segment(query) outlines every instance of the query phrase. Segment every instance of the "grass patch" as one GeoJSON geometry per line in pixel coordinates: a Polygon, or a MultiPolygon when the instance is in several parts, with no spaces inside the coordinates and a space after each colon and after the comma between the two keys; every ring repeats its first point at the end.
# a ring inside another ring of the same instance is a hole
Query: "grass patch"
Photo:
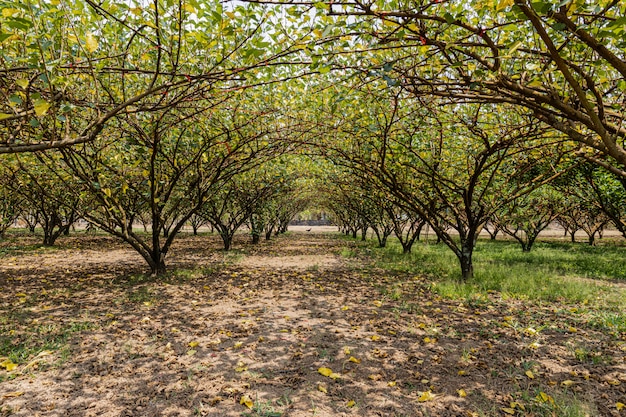
{"type": "MultiPolygon", "coordinates": [[[[557,242],[537,243],[531,252],[524,253],[516,242],[479,240],[474,252],[474,278],[464,282],[460,281],[460,267],[456,256],[443,244],[416,242],[411,254],[403,254],[399,244],[391,240],[386,248],[378,249],[372,240],[342,251],[343,257],[369,259],[368,267],[380,268],[393,273],[411,274],[425,276],[432,281],[432,289],[443,297],[465,300],[472,303],[481,303],[481,295],[495,291],[501,293],[504,298],[536,300],[549,302],[590,303],[617,310],[626,300],[626,291],[610,286],[610,282],[626,280],[626,264],[622,261],[626,253],[626,247],[615,244],[595,247],[579,243],[557,242]]],[[[621,329],[626,325],[624,315],[603,318],[598,318],[597,326],[615,326],[621,329]]]]}
{"type": "Polygon", "coordinates": [[[2,329],[0,340],[0,357],[7,357],[17,364],[25,363],[30,358],[46,350],[55,351],[64,348],[72,335],[76,333],[95,328],[96,324],[89,322],[75,322],[62,326],[51,324],[43,324],[35,326],[29,326],[25,332],[17,332],[13,329],[2,329]]]}

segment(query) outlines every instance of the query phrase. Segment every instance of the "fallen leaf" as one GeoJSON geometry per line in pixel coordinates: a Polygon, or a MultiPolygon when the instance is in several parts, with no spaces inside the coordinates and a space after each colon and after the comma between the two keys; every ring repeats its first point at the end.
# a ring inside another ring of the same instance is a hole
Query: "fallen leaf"
{"type": "Polygon", "coordinates": [[[373,304],[377,307],[381,307],[383,305],[382,301],[376,300],[377,301],[373,301],[373,304]]]}
{"type": "Polygon", "coordinates": [[[189,356],[192,356],[196,354],[197,352],[196,350],[190,349],[192,350],[189,350],[185,353],[189,356]]]}
{"type": "Polygon", "coordinates": [[[502,408],[501,410],[505,413],[511,415],[515,415],[516,411],[514,409],[510,408],[502,408]]]}
{"type": "Polygon", "coordinates": [[[422,393],[418,398],[418,402],[423,402],[432,401],[435,397],[429,389],[428,391],[422,392],[422,393]]]}
{"type": "Polygon", "coordinates": [[[358,359],[352,356],[348,359],[351,362],[359,364],[360,362],[361,364],[361,359],[358,359]]]}
{"type": "Polygon", "coordinates": [[[351,408],[355,406],[356,404],[357,403],[353,400],[351,400],[347,402],[346,407],[351,408]]]}
{"type": "Polygon", "coordinates": [[[458,373],[459,376],[463,376],[467,375],[467,371],[463,370],[459,370],[458,373]]]}
{"type": "Polygon", "coordinates": [[[621,410],[625,408],[626,406],[624,403],[618,402],[617,401],[616,406],[617,410],[621,410]]]}
{"type": "Polygon", "coordinates": [[[18,397],[24,395],[24,392],[20,391],[14,391],[16,392],[11,392],[7,393],[2,396],[4,398],[13,398],[18,397]]]}
{"type": "Polygon", "coordinates": [[[317,386],[317,390],[325,394],[329,393],[328,392],[326,387],[320,384],[317,386]]]}
{"type": "Polygon", "coordinates": [[[199,346],[199,342],[195,341],[191,341],[193,342],[189,342],[188,345],[189,347],[194,348],[199,346]]]}
{"type": "Polygon", "coordinates": [[[391,381],[386,384],[390,387],[395,387],[397,384],[397,382],[395,381],[391,381]]]}
{"type": "Polygon", "coordinates": [[[568,387],[574,384],[575,384],[575,382],[571,380],[565,380],[561,382],[561,386],[568,387]]]}
{"type": "Polygon", "coordinates": [[[540,402],[554,404],[554,400],[553,397],[549,395],[542,391],[536,396],[536,399],[540,402]]]}
{"type": "Polygon", "coordinates": [[[243,395],[240,400],[240,404],[243,405],[244,405],[251,409],[253,406],[253,402],[248,395],[243,395]]]}
{"type": "Polygon", "coordinates": [[[238,362],[236,367],[235,370],[237,372],[243,372],[247,370],[247,366],[242,362],[238,362]]]}
{"type": "Polygon", "coordinates": [[[334,380],[339,379],[341,376],[339,374],[335,373],[329,368],[322,367],[318,369],[318,372],[322,375],[330,378],[334,380]]]}
{"type": "Polygon", "coordinates": [[[343,311],[345,311],[349,309],[349,307],[347,306],[342,306],[341,309],[343,311]]]}
{"type": "Polygon", "coordinates": [[[351,352],[349,347],[345,347],[344,346],[343,351],[345,355],[350,355],[351,352]]]}
{"type": "Polygon", "coordinates": [[[372,374],[367,377],[371,380],[377,381],[381,379],[382,379],[382,375],[378,374],[372,374]]]}
{"type": "Polygon", "coordinates": [[[534,379],[534,375],[532,371],[531,370],[527,370],[525,373],[526,376],[530,379],[534,379]]]}
{"type": "Polygon", "coordinates": [[[5,368],[7,372],[11,372],[12,371],[18,367],[18,365],[14,363],[9,359],[7,359],[2,362],[0,362],[0,367],[1,367],[5,368]]]}
{"type": "Polygon", "coordinates": [[[459,397],[464,398],[468,395],[467,394],[465,390],[464,389],[461,389],[457,390],[457,392],[459,396],[459,397]]]}
{"type": "Polygon", "coordinates": [[[376,335],[373,335],[369,338],[373,341],[377,341],[380,340],[380,336],[376,335]]]}
{"type": "Polygon", "coordinates": [[[236,342],[233,347],[236,349],[241,348],[243,346],[243,342],[236,342]]]}
{"type": "Polygon", "coordinates": [[[539,348],[541,345],[536,341],[528,345],[529,348],[534,350],[539,348]]]}

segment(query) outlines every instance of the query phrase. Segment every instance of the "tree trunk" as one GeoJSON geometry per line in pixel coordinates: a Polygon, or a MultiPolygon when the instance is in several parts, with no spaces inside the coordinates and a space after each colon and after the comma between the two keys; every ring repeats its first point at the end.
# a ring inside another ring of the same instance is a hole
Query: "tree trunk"
{"type": "Polygon", "coordinates": [[[157,254],[157,259],[153,259],[155,255],[154,252],[152,258],[148,259],[147,260],[149,264],[151,271],[151,277],[163,276],[166,272],[166,266],[164,261],[164,257],[162,257],[159,250],[158,256],[157,254]]]}
{"type": "Polygon", "coordinates": [[[473,265],[472,261],[473,247],[473,243],[471,240],[463,243],[462,242],[461,251],[459,255],[459,259],[461,267],[461,275],[463,282],[473,278],[473,265]]]}
{"type": "Polygon", "coordinates": [[[589,246],[595,246],[595,231],[594,233],[590,233],[588,236],[588,242],[589,246]]]}
{"type": "Polygon", "coordinates": [[[228,251],[231,249],[232,241],[232,235],[231,235],[227,233],[222,233],[220,234],[223,241],[224,249],[224,251],[228,251]]]}

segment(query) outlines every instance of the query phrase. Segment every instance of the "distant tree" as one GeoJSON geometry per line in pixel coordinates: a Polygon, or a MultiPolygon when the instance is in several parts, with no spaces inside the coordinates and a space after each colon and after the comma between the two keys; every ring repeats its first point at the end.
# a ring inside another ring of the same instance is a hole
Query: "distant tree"
{"type": "Polygon", "coordinates": [[[497,224],[500,230],[512,237],[520,244],[523,252],[529,252],[532,248],[540,232],[544,230],[554,221],[564,208],[563,204],[562,195],[549,187],[542,187],[513,200],[507,205],[501,208],[494,216],[494,220],[497,224]]]}

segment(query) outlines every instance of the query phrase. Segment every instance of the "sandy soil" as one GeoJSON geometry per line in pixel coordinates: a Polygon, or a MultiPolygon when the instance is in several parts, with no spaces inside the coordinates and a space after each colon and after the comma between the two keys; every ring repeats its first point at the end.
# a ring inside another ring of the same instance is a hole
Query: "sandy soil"
{"type": "MultiPolygon", "coordinates": [[[[626,400],[626,336],[595,329],[580,312],[584,306],[545,305],[502,299],[498,293],[487,299],[444,300],[429,291],[429,282],[421,277],[391,275],[385,271],[368,269],[338,256],[343,246],[355,244],[325,233],[336,230],[302,230],[253,247],[239,240],[233,253],[220,252],[218,239],[206,236],[181,238],[168,260],[172,273],[158,280],[144,276],[144,263],[133,251],[107,237],[82,236],[63,239],[58,249],[8,249],[0,258],[0,348],[18,366],[10,371],[0,370],[0,416],[321,416],[451,416],[558,415],[566,404],[576,404],[590,416],[619,416],[616,404],[626,400]]],[[[30,241],[25,239],[5,245],[15,247],[30,241]]]]}

